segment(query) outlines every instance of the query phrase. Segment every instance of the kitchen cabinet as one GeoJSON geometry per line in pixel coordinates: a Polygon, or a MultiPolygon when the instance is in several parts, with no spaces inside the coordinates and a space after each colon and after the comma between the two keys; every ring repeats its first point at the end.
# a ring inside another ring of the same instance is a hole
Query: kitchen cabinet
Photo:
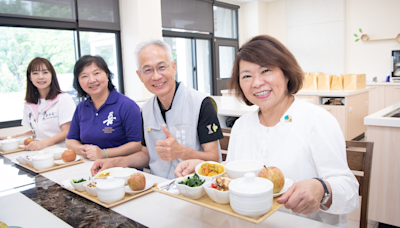
{"type": "MultiPolygon", "coordinates": [[[[387,117],[387,115],[400,108],[400,101],[395,104],[391,105],[368,116],[364,120],[365,124],[367,127],[366,139],[370,142],[374,142],[371,177],[369,199],[369,212],[368,219],[398,227],[400,227],[400,198],[399,196],[400,182],[400,118],[387,117]]],[[[384,86],[386,90],[388,86],[384,86]]]]}
{"type": "Polygon", "coordinates": [[[369,114],[371,114],[383,109],[398,102],[400,102],[400,84],[385,82],[379,83],[375,83],[369,82],[371,83],[367,83],[367,85],[370,89],[369,100],[370,103],[369,108],[369,114]]]}
{"type": "Polygon", "coordinates": [[[383,109],[384,107],[385,109],[384,94],[385,94],[384,87],[386,86],[382,86],[377,85],[373,86],[369,86],[370,89],[369,94],[369,114],[371,114],[383,109]]]}
{"type": "Polygon", "coordinates": [[[313,101],[313,103],[323,108],[329,112],[335,117],[339,124],[346,140],[351,140],[364,133],[367,129],[363,122],[364,117],[368,116],[369,98],[369,88],[365,88],[365,89],[349,91],[335,90],[302,90],[298,92],[295,96],[301,99],[309,99],[313,101]],[[326,100],[330,98],[341,98],[344,105],[324,105],[322,100],[326,100]]]}
{"type": "Polygon", "coordinates": [[[400,102],[400,85],[387,85],[389,86],[384,86],[384,101],[385,105],[384,108],[385,108],[398,102],[400,102]]]}

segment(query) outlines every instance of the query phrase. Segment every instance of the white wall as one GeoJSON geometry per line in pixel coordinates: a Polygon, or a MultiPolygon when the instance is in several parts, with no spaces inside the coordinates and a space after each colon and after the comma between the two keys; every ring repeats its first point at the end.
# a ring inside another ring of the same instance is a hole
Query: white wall
{"type": "Polygon", "coordinates": [[[239,26],[239,30],[242,36],[241,38],[242,38],[239,45],[241,45],[246,42],[251,38],[255,36],[260,34],[259,31],[259,16],[258,5],[259,7],[258,1],[251,1],[253,2],[242,3],[241,7],[242,15],[242,24],[240,28],[239,26]]]}
{"type": "Polygon", "coordinates": [[[263,1],[258,1],[258,34],[256,35],[263,34],[268,34],[268,21],[269,15],[268,17],[269,12],[268,8],[268,3],[263,1]]]}
{"type": "Polygon", "coordinates": [[[286,1],[284,0],[279,0],[281,1],[269,2],[267,4],[267,13],[265,13],[267,17],[267,22],[266,24],[267,30],[266,34],[273,36],[285,45],[286,45],[286,38],[287,34],[286,23],[286,1]]]}
{"type": "Polygon", "coordinates": [[[286,0],[287,36],[287,46],[296,58],[303,71],[308,72],[322,72],[326,74],[345,74],[345,0],[286,0]]]}
{"type": "Polygon", "coordinates": [[[369,82],[374,76],[378,76],[378,81],[385,80],[387,73],[392,72],[392,67],[391,50],[400,50],[400,44],[393,40],[385,41],[361,42],[355,42],[354,33],[361,34],[357,31],[360,27],[371,39],[388,38],[395,38],[400,32],[400,0],[346,0],[346,36],[345,40],[346,44],[346,73],[365,73],[369,82]]]}
{"type": "MultiPolygon", "coordinates": [[[[344,42],[344,73],[365,73],[369,82],[374,76],[378,76],[379,81],[385,80],[387,74],[391,72],[392,68],[391,50],[400,50],[400,44],[393,40],[385,41],[361,42],[363,41],[355,42],[354,33],[359,33],[357,29],[362,28],[363,32],[369,35],[370,39],[389,38],[395,38],[400,32],[400,15],[398,12],[400,5],[400,0],[345,0],[345,12],[344,21],[345,25],[344,42]]],[[[267,2],[267,34],[273,36],[279,40],[287,46],[287,22],[286,18],[287,14],[287,0],[280,0],[273,2],[267,2]]],[[[246,20],[245,17],[255,17],[252,15],[248,16],[247,13],[252,13],[251,11],[242,14],[242,18],[238,20],[246,20]]],[[[307,10],[302,8],[303,4],[295,10],[298,12],[307,10]]],[[[256,26],[249,26],[246,30],[257,30],[256,26]]],[[[335,48],[339,48],[334,42],[329,45],[335,48]]],[[[323,44],[318,44],[321,50],[325,48],[323,44]]],[[[239,26],[239,32],[242,32],[243,26],[239,26]]],[[[297,47],[302,48],[300,43],[297,47]]],[[[333,7],[327,7],[328,10],[333,7]]],[[[331,2],[337,0],[329,0],[331,2]]],[[[249,3],[241,3],[243,5],[249,3]]]]}
{"type": "Polygon", "coordinates": [[[137,68],[136,63],[137,61],[134,55],[135,48],[138,43],[150,39],[162,39],[161,8],[161,0],[120,0],[121,34],[122,57],[124,81],[125,95],[135,100],[148,98],[152,96],[143,85],[136,73],[137,68]]]}

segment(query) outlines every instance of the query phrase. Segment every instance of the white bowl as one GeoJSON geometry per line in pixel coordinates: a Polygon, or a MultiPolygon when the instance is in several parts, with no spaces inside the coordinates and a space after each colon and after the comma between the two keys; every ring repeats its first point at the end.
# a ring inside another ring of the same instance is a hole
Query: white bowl
{"type": "Polygon", "coordinates": [[[205,161],[207,162],[203,162],[199,164],[195,167],[195,171],[199,176],[203,176],[205,175],[201,175],[198,170],[199,170],[202,165],[202,164],[207,163],[214,164],[218,164],[224,167],[224,171],[222,173],[212,176],[207,176],[212,178],[214,179],[221,176],[226,173],[226,170],[225,166],[217,162],[211,161],[205,161]]]}
{"type": "Polygon", "coordinates": [[[33,165],[32,156],[27,155],[24,157],[28,165],[33,167],[33,165]]]}
{"type": "Polygon", "coordinates": [[[124,180],[117,178],[111,177],[107,177],[107,179],[98,183],[96,187],[97,187],[97,196],[100,201],[109,204],[116,202],[124,198],[125,194],[125,184],[124,180]]]}
{"type": "Polygon", "coordinates": [[[54,160],[58,160],[62,158],[62,153],[66,150],[68,149],[66,148],[54,148],[46,150],[47,153],[52,154],[53,154],[54,160]]]}
{"type": "MultiPolygon", "coordinates": [[[[214,180],[210,182],[206,182],[203,186],[208,196],[215,202],[221,204],[229,204],[230,201],[229,196],[229,191],[220,191],[216,189],[211,187],[211,183],[216,184],[216,179],[214,179],[214,180]]],[[[231,182],[232,180],[228,178],[220,178],[222,179],[226,179],[230,181],[231,182]]]]}
{"type": "Polygon", "coordinates": [[[11,137],[7,137],[9,138],[0,142],[1,143],[1,147],[4,152],[6,152],[18,149],[18,139],[12,139],[11,137]]]}
{"type": "Polygon", "coordinates": [[[85,187],[84,189],[83,184],[90,182],[90,181],[94,179],[92,178],[89,175],[83,176],[72,178],[70,181],[71,185],[75,188],[75,190],[82,192],[85,191],[85,187]],[[86,180],[85,181],[77,183],[74,183],[74,181],[78,181],[82,179],[86,180]]]}
{"type": "Polygon", "coordinates": [[[97,196],[97,187],[88,187],[89,184],[93,182],[94,182],[96,186],[98,182],[104,181],[104,179],[94,179],[94,180],[83,183],[83,186],[86,191],[87,192],[91,195],[93,196],[97,196]]]}
{"type": "Polygon", "coordinates": [[[48,168],[53,167],[54,163],[54,158],[52,154],[42,153],[44,152],[39,152],[39,153],[31,157],[32,159],[32,165],[35,169],[39,170],[48,168]]]}
{"type": "Polygon", "coordinates": [[[265,214],[271,209],[273,201],[273,183],[267,179],[258,177],[255,177],[255,173],[250,172],[246,173],[244,178],[240,178],[232,181],[229,186],[230,193],[229,196],[230,200],[230,204],[233,210],[234,211],[239,214],[250,217],[257,217],[261,216],[265,214]]]}
{"type": "Polygon", "coordinates": [[[138,172],[136,169],[132,168],[125,168],[121,169],[115,170],[114,171],[110,173],[110,176],[124,180],[126,186],[128,181],[128,180],[132,174],[138,172]]]}
{"type": "Polygon", "coordinates": [[[25,160],[25,156],[22,155],[16,158],[16,159],[20,164],[24,164],[24,165],[28,164],[26,158],[25,160]]]}
{"type": "Polygon", "coordinates": [[[233,179],[235,179],[243,177],[246,173],[251,172],[255,174],[255,176],[258,176],[258,173],[262,170],[264,165],[261,162],[253,160],[237,160],[235,161],[229,162],[229,163],[225,165],[226,171],[229,177],[233,179]]]}
{"type": "Polygon", "coordinates": [[[18,144],[20,145],[24,145],[24,141],[27,137],[26,136],[22,136],[22,137],[15,138],[18,139],[18,144]]]}
{"type": "MultiPolygon", "coordinates": [[[[202,185],[197,187],[190,187],[183,184],[179,184],[179,183],[188,177],[192,177],[195,175],[193,174],[183,177],[177,178],[175,184],[177,187],[180,193],[184,196],[191,199],[198,199],[205,195],[205,191],[202,185]]],[[[210,177],[200,176],[198,177],[202,180],[205,180],[205,183],[203,183],[203,185],[206,184],[207,182],[211,182],[212,178],[210,177]]]]}
{"type": "Polygon", "coordinates": [[[124,169],[123,167],[113,167],[115,168],[110,168],[102,171],[98,173],[93,177],[96,179],[107,179],[107,177],[109,177],[112,172],[117,170],[124,169]],[[108,176],[104,176],[100,177],[101,174],[105,174],[108,173],[108,176]]]}

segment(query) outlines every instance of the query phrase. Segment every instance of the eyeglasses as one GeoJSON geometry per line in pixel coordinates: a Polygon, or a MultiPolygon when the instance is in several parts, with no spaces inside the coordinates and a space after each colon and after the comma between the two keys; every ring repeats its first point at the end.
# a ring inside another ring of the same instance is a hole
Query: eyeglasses
{"type": "Polygon", "coordinates": [[[171,61],[169,64],[164,63],[160,63],[159,65],[154,68],[155,67],[147,66],[145,67],[140,70],[141,74],[143,74],[144,77],[149,77],[153,76],[155,70],[159,73],[161,74],[165,72],[172,63],[171,61]]]}

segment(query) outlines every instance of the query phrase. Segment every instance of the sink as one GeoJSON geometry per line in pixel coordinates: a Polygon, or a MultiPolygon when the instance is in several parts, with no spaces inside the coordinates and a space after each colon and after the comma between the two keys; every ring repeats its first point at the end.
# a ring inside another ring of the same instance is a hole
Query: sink
{"type": "Polygon", "coordinates": [[[395,110],[386,115],[385,117],[387,117],[400,118],[400,108],[399,108],[395,110]]]}

